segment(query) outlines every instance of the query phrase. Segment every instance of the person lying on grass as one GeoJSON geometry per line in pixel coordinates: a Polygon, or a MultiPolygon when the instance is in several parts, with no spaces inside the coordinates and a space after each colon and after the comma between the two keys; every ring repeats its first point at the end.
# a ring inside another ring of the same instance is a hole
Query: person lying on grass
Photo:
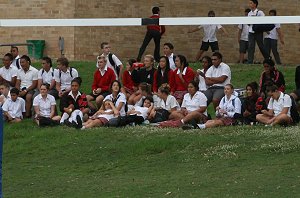
{"type": "Polygon", "coordinates": [[[227,84],[224,88],[224,92],[225,96],[221,99],[219,106],[217,106],[216,111],[216,118],[212,120],[209,120],[204,124],[183,125],[182,127],[185,131],[185,129],[195,129],[200,128],[200,129],[216,127],[221,126],[228,126],[233,125],[236,123],[236,119],[240,117],[241,115],[241,103],[240,99],[236,96],[234,94],[234,88],[231,84],[227,84]]]}
{"type": "Polygon", "coordinates": [[[256,116],[257,121],[264,124],[272,126],[278,124],[291,124],[292,122],[291,114],[290,110],[292,105],[291,97],[287,94],[282,93],[284,92],[279,91],[277,86],[275,85],[270,85],[265,88],[269,97],[271,97],[268,104],[268,110],[262,110],[261,113],[256,116]]]}

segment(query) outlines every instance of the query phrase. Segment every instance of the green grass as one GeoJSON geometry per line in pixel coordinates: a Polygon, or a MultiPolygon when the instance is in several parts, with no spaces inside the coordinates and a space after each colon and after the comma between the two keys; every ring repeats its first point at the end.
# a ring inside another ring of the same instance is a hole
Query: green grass
{"type": "MultiPolygon", "coordinates": [[[[300,172],[299,168],[300,158],[299,152],[300,142],[299,126],[285,128],[281,127],[268,128],[261,126],[248,126],[226,127],[205,130],[185,131],[178,129],[161,129],[142,126],[138,127],[114,128],[100,128],[83,131],[62,127],[40,129],[30,120],[26,120],[22,123],[5,125],[4,132],[3,179],[3,189],[5,197],[147,197],[297,197],[300,193],[300,172]]],[[[248,83],[259,78],[263,66],[253,65],[232,65],[234,87],[243,87],[248,83]]],[[[71,65],[77,68],[84,81],[82,89],[88,94],[95,66],[94,62],[76,62],[71,65]]],[[[280,68],[286,77],[288,92],[294,89],[294,67],[290,66],[285,68],[280,68]]]]}

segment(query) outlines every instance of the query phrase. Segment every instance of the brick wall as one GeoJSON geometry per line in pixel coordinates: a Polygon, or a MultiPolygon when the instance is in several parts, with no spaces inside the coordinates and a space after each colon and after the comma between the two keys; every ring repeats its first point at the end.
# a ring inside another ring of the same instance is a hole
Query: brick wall
{"type": "MultiPolygon", "coordinates": [[[[211,0],[208,5],[204,3],[208,1],[180,0],[133,1],[125,0],[121,1],[115,0],[96,0],[92,1],[80,0],[67,0],[63,1],[53,0],[35,0],[29,1],[13,0],[2,3],[7,9],[0,13],[1,18],[92,18],[135,17],[147,17],[151,15],[151,10],[152,6],[157,5],[161,6],[161,17],[207,16],[208,10],[214,10],[217,16],[241,16],[249,1],[240,0],[222,1],[211,0]]],[[[42,39],[46,40],[46,45],[45,54],[55,58],[59,56],[58,37],[62,35],[65,39],[65,53],[67,58],[78,60],[94,60],[99,51],[99,44],[103,41],[107,41],[111,43],[112,49],[123,61],[130,57],[136,57],[140,46],[143,40],[146,28],[141,26],[135,27],[73,27],[15,28],[1,28],[1,43],[14,42],[24,42],[29,39],[42,39]]],[[[200,31],[190,34],[186,33],[191,26],[168,26],[166,34],[162,39],[161,43],[168,42],[172,42],[175,46],[175,52],[178,54],[183,54],[187,56],[189,60],[194,60],[195,55],[200,46],[203,33],[200,31]]],[[[285,46],[279,45],[279,49],[283,63],[300,63],[300,51],[297,49],[300,44],[298,25],[293,24],[289,25],[281,25],[285,36],[285,46]]],[[[221,32],[217,35],[219,40],[220,50],[224,55],[225,62],[236,62],[238,59],[237,26],[230,25],[225,27],[230,34],[227,38],[221,32]]],[[[278,15],[297,15],[300,10],[300,6],[297,0],[292,0],[280,1],[270,0],[268,1],[260,1],[259,8],[267,14],[269,9],[277,9],[278,15]]],[[[151,42],[144,54],[153,53],[153,42],[151,42]]],[[[263,60],[257,48],[256,53],[256,60],[263,60]]],[[[1,53],[7,52],[8,48],[0,48],[1,53]]],[[[26,53],[26,48],[21,48],[21,53],[26,53]]]]}

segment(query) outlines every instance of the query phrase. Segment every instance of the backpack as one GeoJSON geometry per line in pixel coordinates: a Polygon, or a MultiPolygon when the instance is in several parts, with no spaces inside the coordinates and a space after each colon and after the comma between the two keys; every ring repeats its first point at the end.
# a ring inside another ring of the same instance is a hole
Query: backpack
{"type": "MultiPolygon", "coordinates": [[[[73,79],[72,68],[74,67],[70,67],[70,75],[73,79]]],[[[61,78],[61,70],[59,70],[59,78],[61,78]]]]}
{"type": "MultiPolygon", "coordinates": [[[[262,32],[266,32],[270,31],[275,28],[275,25],[273,24],[253,24],[252,29],[254,32],[259,32],[257,33],[262,32]]],[[[258,14],[259,10],[257,10],[256,17],[258,14]]]]}
{"type": "MultiPolygon", "coordinates": [[[[46,70],[42,69],[42,73],[41,76],[43,76],[43,75],[45,71],[46,70]]],[[[53,78],[54,76],[54,69],[51,74],[52,76],[53,78]]],[[[61,77],[61,72],[60,75],[61,77]]]]}
{"type": "Polygon", "coordinates": [[[109,53],[108,58],[108,59],[110,63],[114,68],[118,76],[119,76],[120,71],[120,67],[117,65],[116,64],[114,60],[113,59],[113,55],[115,54],[109,53]]]}

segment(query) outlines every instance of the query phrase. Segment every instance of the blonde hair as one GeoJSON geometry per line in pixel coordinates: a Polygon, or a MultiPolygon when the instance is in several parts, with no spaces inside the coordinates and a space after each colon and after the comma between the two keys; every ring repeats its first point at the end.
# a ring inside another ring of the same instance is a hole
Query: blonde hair
{"type": "Polygon", "coordinates": [[[104,60],[106,63],[106,57],[103,55],[99,55],[101,56],[97,56],[97,60],[104,60]]]}
{"type": "Polygon", "coordinates": [[[149,58],[153,66],[154,66],[154,64],[155,60],[153,55],[147,54],[149,55],[145,55],[144,58],[149,58]]]}

